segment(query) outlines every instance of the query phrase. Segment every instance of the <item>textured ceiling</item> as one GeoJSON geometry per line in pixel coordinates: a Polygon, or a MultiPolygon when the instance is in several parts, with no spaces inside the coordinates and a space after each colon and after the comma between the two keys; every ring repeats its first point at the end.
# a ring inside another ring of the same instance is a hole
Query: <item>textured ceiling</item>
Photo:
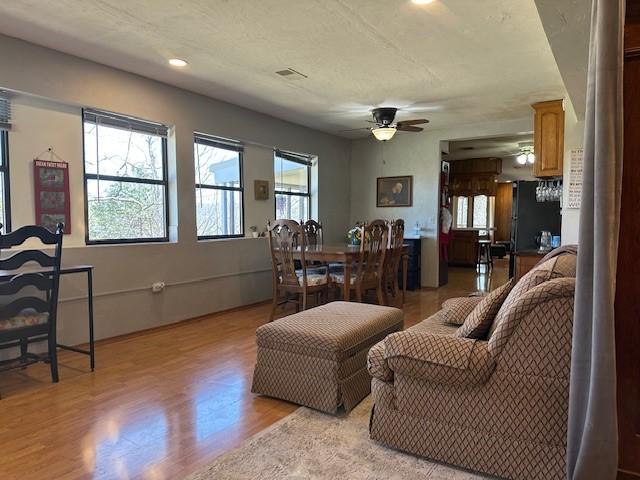
{"type": "Polygon", "coordinates": [[[234,103],[290,121],[349,137],[362,136],[367,132],[340,132],[366,125],[370,109],[380,105],[401,107],[398,120],[425,116],[431,120],[428,130],[472,122],[520,118],[531,115],[531,102],[563,97],[566,93],[533,0],[440,0],[420,7],[407,0],[129,0],[14,0],[0,3],[0,29],[2,33],[234,103]],[[291,67],[309,77],[290,81],[273,72],[291,67]],[[166,60],[172,56],[189,60],[189,67],[180,71],[168,66],[166,60]]]}

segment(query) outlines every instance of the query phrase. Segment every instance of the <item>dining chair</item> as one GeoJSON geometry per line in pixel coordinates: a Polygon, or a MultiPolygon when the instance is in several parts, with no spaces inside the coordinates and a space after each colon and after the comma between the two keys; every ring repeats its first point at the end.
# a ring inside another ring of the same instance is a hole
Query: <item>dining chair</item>
{"type": "Polygon", "coordinates": [[[59,223],[54,232],[40,226],[24,226],[13,232],[4,235],[0,234],[0,251],[24,244],[28,240],[39,240],[44,246],[54,246],[53,256],[42,250],[26,249],[18,252],[0,261],[0,271],[15,271],[15,275],[0,283],[0,301],[7,299],[7,303],[0,306],[0,349],[15,348],[19,347],[20,353],[19,357],[0,362],[1,369],[21,368],[39,361],[44,361],[50,364],[52,382],[58,383],[57,343],[56,332],[58,299],[63,236],[63,225],[59,223]],[[48,341],[48,350],[46,354],[35,354],[28,351],[29,344],[43,341],[48,341]]]}
{"type": "Polygon", "coordinates": [[[398,280],[404,240],[405,223],[403,219],[398,219],[389,223],[389,235],[388,250],[385,262],[384,282],[383,289],[384,293],[387,298],[387,304],[389,304],[388,297],[389,292],[395,300],[400,290],[398,280]]]}
{"type": "Polygon", "coordinates": [[[306,238],[306,246],[317,246],[323,244],[323,230],[322,223],[311,219],[304,222],[300,222],[304,230],[306,238]]]}
{"type": "MultiPolygon", "coordinates": [[[[358,260],[350,279],[350,289],[355,291],[357,301],[362,302],[365,293],[370,290],[375,290],[378,304],[385,305],[383,290],[384,261],[388,245],[389,226],[385,220],[375,220],[362,227],[362,238],[358,260]]],[[[344,272],[331,272],[332,281],[338,285],[345,285],[344,272]]],[[[343,299],[347,302],[351,299],[343,299]]]]}
{"type": "Polygon", "coordinates": [[[269,321],[273,320],[277,306],[289,303],[294,303],[297,311],[306,310],[308,295],[318,295],[327,300],[330,280],[328,267],[308,267],[305,257],[306,239],[304,228],[297,222],[293,220],[277,220],[268,224],[269,245],[272,259],[273,283],[273,301],[269,321]],[[296,269],[295,254],[299,249],[300,255],[300,267],[296,269]],[[284,294],[284,299],[280,301],[280,294],[284,294]],[[293,299],[289,296],[293,294],[293,299]]]}

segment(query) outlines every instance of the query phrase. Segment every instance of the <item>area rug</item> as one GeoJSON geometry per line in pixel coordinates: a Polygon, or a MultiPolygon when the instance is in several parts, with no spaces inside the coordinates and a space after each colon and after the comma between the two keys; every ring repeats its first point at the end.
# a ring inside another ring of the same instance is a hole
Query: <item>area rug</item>
{"type": "Polygon", "coordinates": [[[370,440],[368,434],[368,422],[373,400],[369,397],[347,415],[335,417],[303,407],[246,441],[242,446],[223,455],[185,480],[228,480],[261,479],[276,480],[280,479],[299,480],[305,479],[330,480],[406,480],[467,480],[488,478],[462,470],[458,470],[409,455],[380,445],[370,440]]]}

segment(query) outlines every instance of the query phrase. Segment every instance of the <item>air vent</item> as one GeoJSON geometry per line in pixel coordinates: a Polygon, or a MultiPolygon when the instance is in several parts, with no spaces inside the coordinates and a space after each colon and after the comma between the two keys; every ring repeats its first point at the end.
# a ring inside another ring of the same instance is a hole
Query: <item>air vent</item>
{"type": "Polygon", "coordinates": [[[276,71],[275,73],[283,77],[285,77],[292,80],[299,79],[304,79],[308,78],[308,76],[296,70],[291,68],[288,68],[284,70],[276,71]]]}

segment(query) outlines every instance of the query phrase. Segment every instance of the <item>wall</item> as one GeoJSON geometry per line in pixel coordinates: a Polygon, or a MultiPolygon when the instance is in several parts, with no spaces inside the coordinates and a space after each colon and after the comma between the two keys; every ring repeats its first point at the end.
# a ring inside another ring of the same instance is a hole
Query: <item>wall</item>
{"type": "MultiPolygon", "coordinates": [[[[193,132],[198,131],[263,145],[248,145],[245,154],[245,225],[264,225],[274,214],[273,197],[267,202],[254,202],[253,197],[253,179],[273,179],[272,146],[318,156],[312,187],[318,198],[317,215],[325,224],[327,241],[338,241],[349,224],[349,141],[72,56],[0,35],[0,87],[42,97],[38,99],[16,98],[15,128],[10,134],[12,217],[14,227],[33,222],[32,159],[50,147],[71,166],[73,234],[65,238],[64,261],[69,264],[88,263],[95,265],[96,336],[102,338],[169,323],[266,299],[271,296],[271,272],[265,239],[239,239],[198,242],[196,238],[193,147],[193,132]],[[104,109],[164,123],[173,127],[170,142],[170,192],[174,195],[170,210],[171,236],[177,241],[164,244],[84,246],[81,122],[80,109],[85,106],[104,109]],[[149,291],[154,281],[165,281],[168,288],[156,296],[149,291]]],[[[60,334],[63,342],[78,343],[86,340],[86,312],[84,279],[67,277],[63,282],[60,312],[60,334]]]]}

